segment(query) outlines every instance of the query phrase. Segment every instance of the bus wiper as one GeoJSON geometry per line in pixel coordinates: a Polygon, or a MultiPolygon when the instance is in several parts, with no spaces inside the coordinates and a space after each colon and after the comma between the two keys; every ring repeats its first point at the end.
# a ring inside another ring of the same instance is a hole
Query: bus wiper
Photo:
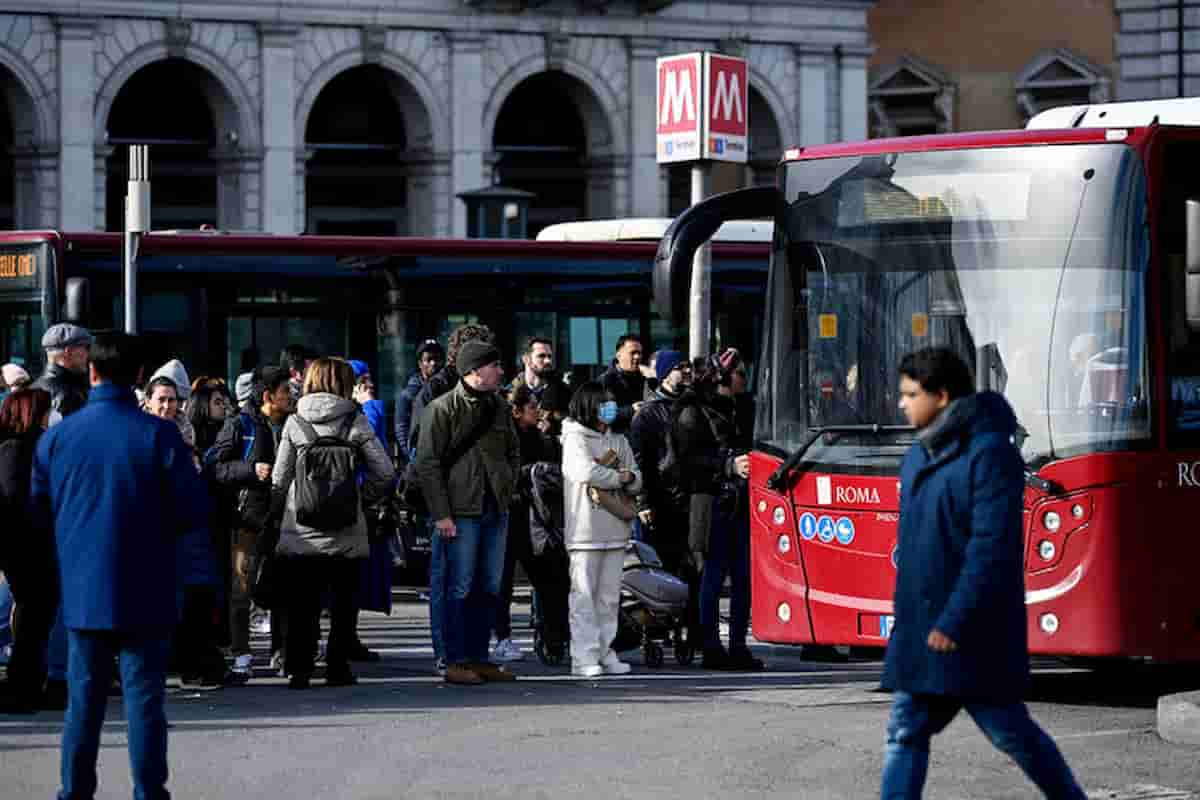
{"type": "Polygon", "coordinates": [[[831,433],[851,433],[880,435],[894,433],[912,433],[915,427],[903,425],[855,424],[822,426],[810,428],[810,436],[804,444],[784,461],[766,481],[767,488],[773,491],[784,491],[791,477],[792,472],[799,466],[807,453],[823,435],[831,433]]]}

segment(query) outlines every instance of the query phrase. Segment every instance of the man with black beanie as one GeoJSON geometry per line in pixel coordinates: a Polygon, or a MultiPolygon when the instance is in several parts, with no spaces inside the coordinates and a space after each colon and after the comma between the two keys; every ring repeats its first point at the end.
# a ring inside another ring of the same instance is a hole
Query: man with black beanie
{"type": "Polygon", "coordinates": [[[513,680],[516,676],[489,662],[488,649],[501,587],[508,511],[520,467],[519,442],[508,403],[498,395],[503,376],[500,350],[488,342],[476,339],[460,346],[455,365],[462,379],[452,390],[432,401],[421,420],[415,463],[423,494],[436,528],[433,560],[444,562],[445,589],[443,627],[447,682],[464,685],[513,680]]]}

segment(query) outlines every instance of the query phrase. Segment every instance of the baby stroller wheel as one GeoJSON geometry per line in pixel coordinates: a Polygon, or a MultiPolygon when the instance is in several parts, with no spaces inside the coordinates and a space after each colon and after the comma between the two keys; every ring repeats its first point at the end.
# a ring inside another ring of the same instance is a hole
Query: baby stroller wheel
{"type": "Polygon", "coordinates": [[[674,639],[673,646],[674,656],[677,663],[681,666],[687,666],[691,664],[695,657],[695,650],[685,639],[682,635],[677,634],[674,639]]]}
{"type": "Polygon", "coordinates": [[[643,656],[645,664],[649,667],[657,669],[663,666],[664,660],[664,651],[660,644],[653,642],[646,642],[643,647],[643,656]]]}

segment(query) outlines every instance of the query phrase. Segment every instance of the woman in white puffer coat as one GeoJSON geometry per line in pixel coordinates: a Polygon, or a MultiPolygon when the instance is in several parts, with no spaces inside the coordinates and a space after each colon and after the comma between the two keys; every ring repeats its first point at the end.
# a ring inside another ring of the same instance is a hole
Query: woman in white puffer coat
{"type": "Polygon", "coordinates": [[[627,438],[610,430],[609,426],[617,417],[617,404],[600,382],[584,383],[573,396],[562,431],[565,526],[565,540],[570,560],[570,612],[572,673],[581,677],[629,673],[630,667],[609,648],[618,628],[620,584],[626,546],[631,534],[633,509],[632,498],[641,486],[641,476],[627,438]]]}

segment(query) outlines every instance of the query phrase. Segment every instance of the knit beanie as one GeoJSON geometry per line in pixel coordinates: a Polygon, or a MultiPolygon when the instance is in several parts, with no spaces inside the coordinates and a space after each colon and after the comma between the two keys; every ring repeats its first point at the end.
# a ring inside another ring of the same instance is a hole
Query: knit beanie
{"type": "Polygon", "coordinates": [[[500,350],[494,345],[482,340],[472,340],[462,345],[459,351],[456,363],[457,371],[462,377],[475,370],[500,360],[501,356],[500,350]]]}
{"type": "Polygon", "coordinates": [[[364,362],[360,360],[350,360],[349,363],[352,368],[356,379],[361,377],[365,374],[369,374],[370,372],[368,365],[364,362]]]}
{"type": "Polygon", "coordinates": [[[680,351],[672,350],[659,351],[655,360],[655,375],[660,383],[668,376],[671,371],[681,364],[685,360],[683,355],[680,351]]]}

